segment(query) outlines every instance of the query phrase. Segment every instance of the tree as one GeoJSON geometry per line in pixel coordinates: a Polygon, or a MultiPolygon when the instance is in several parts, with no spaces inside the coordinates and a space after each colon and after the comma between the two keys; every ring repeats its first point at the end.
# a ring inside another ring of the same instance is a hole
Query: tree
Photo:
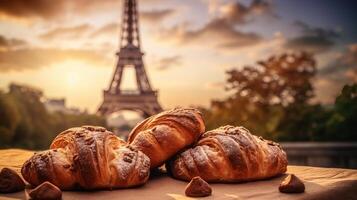
{"type": "Polygon", "coordinates": [[[11,85],[8,93],[0,92],[0,148],[6,148],[11,147],[33,149],[46,149],[57,134],[66,129],[77,126],[88,125],[94,125],[105,126],[105,119],[95,115],[86,114],[72,115],[61,113],[48,113],[41,100],[42,98],[42,92],[27,86],[11,85]]]}
{"type": "Polygon", "coordinates": [[[316,73],[316,63],[312,55],[302,52],[300,53],[295,53],[272,56],[266,60],[257,62],[257,66],[246,66],[241,69],[232,69],[227,72],[228,76],[226,88],[234,94],[223,101],[212,101],[210,110],[203,110],[209,128],[213,128],[223,124],[242,125],[246,127],[256,134],[262,135],[267,138],[274,139],[280,138],[285,139],[280,135],[291,134],[295,134],[300,137],[293,137],[307,139],[305,132],[299,130],[294,126],[303,126],[310,127],[310,121],[302,120],[306,116],[314,109],[310,108],[304,111],[300,109],[308,107],[308,101],[313,95],[313,89],[311,81],[316,73]],[[290,127],[290,122],[286,124],[283,119],[293,120],[294,125],[290,127]]]}
{"type": "Polygon", "coordinates": [[[9,96],[0,91],[0,136],[1,140],[0,141],[0,145],[4,145],[8,143],[13,139],[14,135],[14,131],[18,122],[20,119],[20,117],[17,109],[13,102],[9,96]]]}
{"type": "Polygon", "coordinates": [[[311,54],[301,52],[303,53],[289,54],[284,54],[276,56],[272,56],[265,61],[258,61],[256,66],[246,66],[241,69],[235,69],[228,71],[227,88],[235,93],[235,99],[246,98],[251,102],[266,105],[281,104],[279,105],[287,106],[294,103],[299,104],[305,104],[313,95],[313,90],[311,80],[316,75],[316,63],[311,54]]]}
{"type": "Polygon", "coordinates": [[[352,85],[345,85],[343,88],[341,93],[336,99],[332,115],[330,117],[327,121],[326,128],[326,133],[325,138],[336,140],[345,141],[357,141],[357,124],[356,126],[357,118],[357,83],[352,85]]]}

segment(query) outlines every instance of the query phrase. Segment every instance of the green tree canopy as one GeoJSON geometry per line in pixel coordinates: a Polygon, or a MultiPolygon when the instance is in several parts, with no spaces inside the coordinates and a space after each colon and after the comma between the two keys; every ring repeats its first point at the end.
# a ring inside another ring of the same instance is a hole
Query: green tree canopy
{"type": "Polygon", "coordinates": [[[42,101],[42,92],[30,87],[24,87],[16,85],[11,85],[8,93],[0,92],[0,148],[14,147],[32,149],[46,149],[57,134],[66,129],[77,126],[86,125],[96,125],[105,126],[105,119],[96,115],[84,114],[75,115],[60,113],[48,113],[42,101]]]}

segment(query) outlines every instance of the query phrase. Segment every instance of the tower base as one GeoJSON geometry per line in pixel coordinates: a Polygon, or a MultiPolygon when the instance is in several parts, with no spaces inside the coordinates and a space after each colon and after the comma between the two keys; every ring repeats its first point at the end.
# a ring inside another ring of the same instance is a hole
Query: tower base
{"type": "Polygon", "coordinates": [[[139,112],[145,118],[158,113],[163,110],[158,102],[157,95],[157,91],[153,91],[142,93],[137,92],[139,91],[120,91],[120,93],[113,94],[105,90],[104,93],[104,98],[103,102],[99,108],[97,113],[101,115],[106,116],[119,111],[128,110],[139,112]]]}

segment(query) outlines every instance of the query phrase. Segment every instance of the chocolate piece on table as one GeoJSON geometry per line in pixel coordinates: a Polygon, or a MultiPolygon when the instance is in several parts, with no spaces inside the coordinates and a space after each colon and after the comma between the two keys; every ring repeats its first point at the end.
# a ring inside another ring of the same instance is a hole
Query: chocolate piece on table
{"type": "Polygon", "coordinates": [[[279,191],[283,193],[301,193],[305,191],[305,186],[303,182],[296,176],[294,174],[290,174],[282,181],[279,187],[279,191]]]}
{"type": "Polygon", "coordinates": [[[25,189],[25,184],[22,178],[13,170],[9,168],[3,168],[0,173],[0,193],[8,193],[17,192],[25,189]]]}
{"type": "Polygon", "coordinates": [[[195,197],[203,197],[211,195],[212,191],[212,190],[209,184],[204,180],[198,176],[195,176],[186,187],[185,192],[186,196],[195,197]]]}
{"type": "Polygon", "coordinates": [[[56,186],[51,183],[46,181],[38,186],[30,192],[29,193],[29,197],[30,195],[31,199],[38,200],[60,200],[62,197],[62,191],[56,186]]]}

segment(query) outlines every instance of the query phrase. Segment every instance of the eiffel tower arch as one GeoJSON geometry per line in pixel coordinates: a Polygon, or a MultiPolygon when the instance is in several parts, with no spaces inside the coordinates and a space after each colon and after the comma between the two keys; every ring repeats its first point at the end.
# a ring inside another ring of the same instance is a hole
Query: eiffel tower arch
{"type": "Polygon", "coordinates": [[[139,26],[136,0],[124,0],[122,24],[121,25],[120,49],[116,54],[118,57],[116,68],[112,78],[108,89],[103,91],[103,101],[97,112],[98,114],[106,116],[119,111],[126,110],[136,111],[140,113],[145,117],[155,114],[163,110],[158,101],[158,92],[152,89],[150,82],[146,73],[143,61],[143,53],[141,52],[140,41],[139,26]],[[128,67],[134,68],[136,78],[137,90],[122,90],[121,86],[123,75],[123,70],[128,67]]]}

